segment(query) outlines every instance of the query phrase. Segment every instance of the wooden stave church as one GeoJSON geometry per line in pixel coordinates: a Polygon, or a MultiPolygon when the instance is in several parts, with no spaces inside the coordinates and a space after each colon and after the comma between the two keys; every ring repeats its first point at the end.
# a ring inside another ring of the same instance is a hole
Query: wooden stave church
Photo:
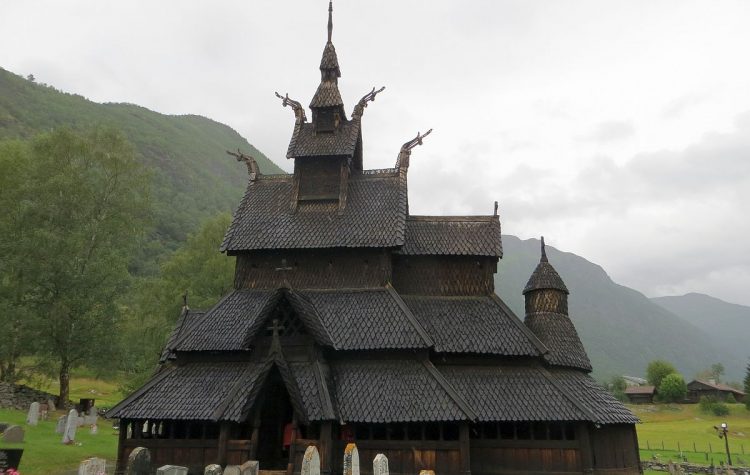
{"type": "MultiPolygon", "coordinates": [[[[312,443],[320,450],[323,474],[342,474],[344,446],[355,441],[364,461],[386,453],[392,474],[407,474],[430,468],[441,474],[568,473],[640,473],[635,416],[590,378],[591,365],[567,311],[568,288],[547,259],[542,241],[542,257],[524,289],[526,313],[523,323],[495,293],[493,277],[502,254],[500,222],[496,212],[490,216],[412,216],[408,209],[407,178],[411,149],[421,143],[422,135],[402,146],[394,169],[363,169],[361,124],[364,110],[380,90],[365,95],[347,119],[338,88],[339,64],[332,40],[332,9],[329,3],[328,36],[320,66],[322,80],[311,102],[312,121],[308,122],[302,105],[284,96],[282,100],[294,110],[296,120],[287,156],[295,161],[293,174],[262,175],[252,157],[237,154],[248,166],[249,183],[220,249],[236,259],[234,290],[208,311],[192,311],[186,305],[164,349],[158,370],[148,382],[109,411],[108,417],[120,418],[119,469],[136,446],[149,447],[154,465],[182,464],[198,475],[208,463],[235,464],[259,459],[261,468],[299,473],[304,449],[312,443]]],[[[371,473],[367,463],[362,464],[362,473],[371,473]]]]}

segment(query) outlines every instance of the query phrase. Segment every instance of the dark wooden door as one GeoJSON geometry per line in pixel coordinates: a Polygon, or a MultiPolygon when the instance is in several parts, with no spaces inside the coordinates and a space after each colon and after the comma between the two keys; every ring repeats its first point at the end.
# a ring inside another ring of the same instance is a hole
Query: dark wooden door
{"type": "Polygon", "coordinates": [[[263,393],[264,395],[260,411],[260,424],[258,438],[258,448],[257,455],[261,469],[268,470],[286,469],[289,458],[289,447],[284,445],[284,430],[287,425],[292,423],[293,411],[289,396],[284,386],[278,371],[274,368],[266,381],[263,393]]]}

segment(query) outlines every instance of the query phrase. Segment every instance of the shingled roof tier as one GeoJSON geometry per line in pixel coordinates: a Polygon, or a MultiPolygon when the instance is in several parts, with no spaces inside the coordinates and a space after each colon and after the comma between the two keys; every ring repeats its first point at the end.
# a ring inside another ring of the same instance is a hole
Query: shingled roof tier
{"type": "Polygon", "coordinates": [[[514,356],[537,356],[547,350],[499,298],[488,296],[467,296],[453,297],[431,296],[403,296],[403,299],[433,340],[435,351],[446,353],[484,353],[514,356]]]}
{"type": "Polygon", "coordinates": [[[544,239],[542,236],[541,243],[541,258],[539,263],[530,277],[523,291],[523,294],[536,290],[549,289],[562,291],[569,295],[569,292],[562,279],[552,265],[548,261],[545,248],[544,239]]]}
{"type": "Polygon", "coordinates": [[[316,314],[330,335],[335,348],[341,350],[396,349],[416,349],[432,347],[432,341],[425,330],[393,289],[389,287],[384,289],[368,289],[310,290],[301,292],[311,303],[316,314]]]}
{"type": "Polygon", "coordinates": [[[287,151],[287,158],[294,158],[320,156],[339,156],[352,157],[355,152],[360,133],[361,119],[355,119],[350,121],[342,121],[337,130],[327,133],[316,133],[315,124],[303,122],[296,124],[287,151]]]}
{"type": "Polygon", "coordinates": [[[498,216],[408,216],[406,223],[406,239],[404,245],[400,250],[400,254],[411,255],[470,255],[479,256],[502,257],[501,228],[498,216]]]}
{"type": "Polygon", "coordinates": [[[184,334],[187,327],[186,323],[189,321],[201,321],[206,311],[199,311],[187,309],[183,309],[172,331],[169,336],[160,356],[159,363],[163,363],[176,357],[174,351],[177,343],[184,334]]]}
{"type": "Polygon", "coordinates": [[[336,383],[336,395],[342,420],[350,422],[367,422],[371,423],[472,420],[475,416],[430,362],[402,359],[386,359],[384,360],[360,360],[338,361],[333,367],[334,379],[336,383]]]}
{"type": "Polygon", "coordinates": [[[530,329],[544,342],[549,351],[544,357],[551,365],[564,366],[578,368],[587,372],[592,371],[592,366],[579,337],[574,325],[569,317],[563,314],[544,312],[536,312],[526,316],[524,323],[530,329]]]}
{"type": "Polygon", "coordinates": [[[603,388],[588,375],[574,369],[553,368],[548,371],[553,375],[557,384],[565,390],[571,397],[576,399],[596,416],[592,422],[603,424],[634,424],[639,422],[638,418],[610,393],[603,388]]]}
{"type": "Polygon", "coordinates": [[[349,248],[374,247],[395,247],[403,245],[407,212],[406,175],[394,170],[351,175],[350,179],[346,207],[340,211],[337,202],[301,202],[296,211],[292,209],[293,177],[289,175],[265,176],[250,182],[224,239],[221,250],[230,252],[267,249],[322,248],[345,247],[349,248]]]}

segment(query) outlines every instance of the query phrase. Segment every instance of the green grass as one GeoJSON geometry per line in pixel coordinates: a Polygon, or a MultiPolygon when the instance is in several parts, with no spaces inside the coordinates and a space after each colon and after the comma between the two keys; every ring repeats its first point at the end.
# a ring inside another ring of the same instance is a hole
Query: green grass
{"type": "Polygon", "coordinates": [[[113,430],[110,422],[99,417],[98,434],[92,435],[89,428],[85,426],[80,427],[76,433],[76,445],[65,445],[61,443],[62,435],[55,433],[56,421],[65,412],[59,411],[51,415],[47,421],[39,421],[38,426],[29,426],[25,424],[26,413],[22,411],[0,409],[0,421],[19,425],[25,429],[25,438],[23,443],[15,444],[9,444],[0,441],[0,448],[23,448],[24,452],[19,469],[23,475],[54,475],[77,468],[82,460],[92,457],[101,457],[112,463],[116,458],[116,454],[118,439],[113,430]]]}
{"type": "Polygon", "coordinates": [[[750,466],[750,413],[742,404],[729,404],[731,413],[723,418],[701,413],[697,404],[683,405],[668,405],[634,405],[629,407],[643,422],[637,426],[638,437],[642,460],[648,460],[657,457],[660,461],[681,460],[680,453],[690,462],[704,464],[725,462],[726,458],[724,440],[718,437],[714,426],[726,422],[729,428],[729,443],[734,465],[750,466]]]}

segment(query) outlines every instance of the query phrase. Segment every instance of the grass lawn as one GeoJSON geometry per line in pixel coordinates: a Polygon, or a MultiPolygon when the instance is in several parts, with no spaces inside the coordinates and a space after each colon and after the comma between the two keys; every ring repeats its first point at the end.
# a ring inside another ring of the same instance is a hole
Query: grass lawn
{"type": "Polygon", "coordinates": [[[76,469],[81,461],[94,456],[103,458],[110,462],[115,461],[118,438],[112,429],[111,422],[99,417],[98,434],[94,435],[90,434],[90,429],[86,426],[80,427],[76,433],[76,445],[70,446],[61,444],[62,435],[55,433],[56,422],[59,416],[64,415],[62,411],[51,414],[47,421],[39,421],[38,425],[34,427],[25,425],[26,412],[13,410],[0,409],[0,421],[19,425],[25,429],[25,439],[23,443],[17,444],[9,444],[0,441],[0,448],[20,448],[24,450],[19,469],[23,475],[52,475],[71,470],[76,469]]]}
{"type": "Polygon", "coordinates": [[[645,460],[657,457],[662,461],[681,460],[680,451],[690,462],[708,464],[713,463],[726,462],[724,440],[719,438],[713,426],[726,422],[729,428],[729,443],[734,465],[750,466],[750,412],[741,404],[729,404],[730,415],[722,417],[701,413],[697,404],[680,405],[670,404],[668,405],[632,405],[628,407],[643,421],[637,427],[641,458],[645,460]]]}

